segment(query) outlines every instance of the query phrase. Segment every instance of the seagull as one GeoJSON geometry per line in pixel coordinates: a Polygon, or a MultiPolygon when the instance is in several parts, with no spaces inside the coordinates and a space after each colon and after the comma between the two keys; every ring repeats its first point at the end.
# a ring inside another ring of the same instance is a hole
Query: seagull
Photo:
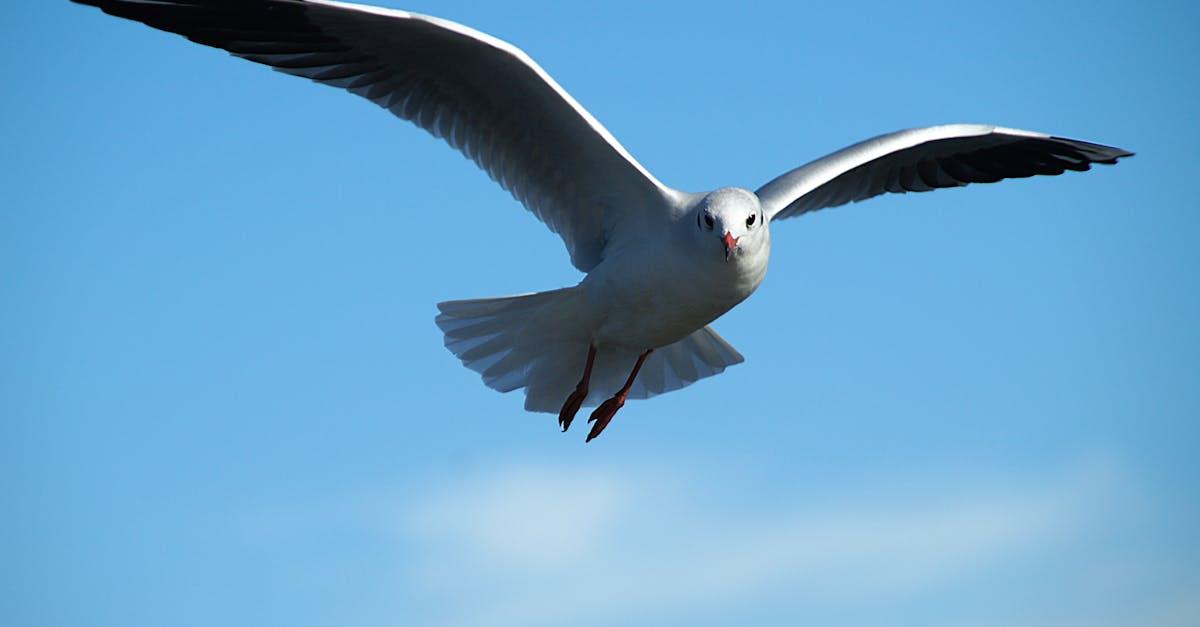
{"type": "Polygon", "coordinates": [[[758,289],[768,269],[773,222],[890,193],[916,192],[1089,169],[1092,164],[1112,164],[1134,153],[1122,149],[1030,131],[979,124],[954,124],[904,130],[868,139],[784,173],[753,191],[731,186],[697,194],[674,189],[657,180],[601,124],[524,52],[508,43],[458,23],[416,13],[328,0],[71,0],[227,51],[232,55],[356,94],[419,126],[472,160],[563,240],[573,265],[586,276],[575,286],[524,295],[442,302],[436,320],[448,349],[490,387],[502,392],[524,389],[526,411],[555,413],[564,432],[582,407],[593,407],[586,442],[598,437],[625,402],[677,390],[745,360],[709,325],[758,289]]]}

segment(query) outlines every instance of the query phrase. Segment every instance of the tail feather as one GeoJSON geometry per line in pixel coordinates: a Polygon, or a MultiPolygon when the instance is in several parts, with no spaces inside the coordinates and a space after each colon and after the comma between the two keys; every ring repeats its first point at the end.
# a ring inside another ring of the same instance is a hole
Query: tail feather
{"type": "Polygon", "coordinates": [[[744,362],[743,356],[710,327],[706,326],[681,340],[657,350],[648,357],[630,393],[631,398],[646,398],[685,387],[696,381],[723,372],[725,368],[744,362]]]}
{"type": "MultiPolygon", "coordinates": [[[[445,346],[469,368],[481,374],[485,385],[502,392],[525,388],[527,411],[557,412],[578,381],[584,367],[594,321],[588,318],[576,287],[557,290],[499,298],[439,302],[436,322],[445,335],[445,346]]],[[[630,398],[641,399],[678,389],[743,361],[742,356],[710,327],[704,327],[679,341],[654,351],[646,360],[630,392],[630,398]]],[[[624,382],[637,357],[637,350],[621,347],[599,345],[585,406],[595,406],[616,392],[624,382]]]]}

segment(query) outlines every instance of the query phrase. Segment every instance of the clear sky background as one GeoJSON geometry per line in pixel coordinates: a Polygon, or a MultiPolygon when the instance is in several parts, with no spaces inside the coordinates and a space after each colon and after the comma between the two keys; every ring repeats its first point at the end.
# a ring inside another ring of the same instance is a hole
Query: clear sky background
{"type": "Polygon", "coordinates": [[[805,161],[881,132],[947,122],[989,122],[1121,146],[1139,156],[1083,174],[883,198],[774,224],[771,272],[758,293],[714,325],[748,360],[683,391],[627,405],[600,439],[584,446],[584,424],[563,435],[551,415],[523,413],[521,395],[494,393],[444,349],[433,319],[436,301],[552,289],[579,281],[559,240],[462,156],[369,103],[62,0],[11,5],[0,25],[0,181],[0,622],[11,625],[801,624],[848,625],[1200,625],[1200,251],[1200,208],[1194,196],[1200,134],[1200,12],[1193,3],[780,3],[776,4],[411,2],[403,7],[465,23],[522,46],[665,183],[688,190],[757,185],[805,161]]]}

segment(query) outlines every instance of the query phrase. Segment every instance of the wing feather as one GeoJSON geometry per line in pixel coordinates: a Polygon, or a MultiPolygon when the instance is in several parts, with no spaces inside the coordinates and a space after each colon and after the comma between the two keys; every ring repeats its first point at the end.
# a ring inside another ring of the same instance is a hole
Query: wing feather
{"type": "Polygon", "coordinates": [[[564,240],[574,265],[586,272],[602,259],[608,243],[625,231],[668,214],[684,196],[659,182],[626,151],[611,134],[521,50],[505,42],[453,22],[407,12],[325,0],[73,0],[121,17],[135,20],[280,71],[350,91],[425,129],[472,160],[564,240]]]}
{"type": "Polygon", "coordinates": [[[877,137],[854,145],[788,172],[763,186],[757,192],[769,219],[790,217],[820,209],[868,199],[884,193],[926,192],[938,189],[1041,175],[1058,175],[1068,170],[1085,172],[1093,163],[1112,164],[1134,153],[1117,148],[1026,131],[991,126],[958,124],[907,130],[877,137]]]}

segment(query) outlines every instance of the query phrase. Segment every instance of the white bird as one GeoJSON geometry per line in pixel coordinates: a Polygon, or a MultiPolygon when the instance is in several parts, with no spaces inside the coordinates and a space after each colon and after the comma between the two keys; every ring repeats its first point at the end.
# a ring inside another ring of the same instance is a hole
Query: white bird
{"type": "Polygon", "coordinates": [[[587,275],[577,286],[539,293],[439,303],[437,321],[449,350],[499,392],[525,389],[527,411],[557,412],[564,432],[581,406],[595,406],[587,441],[597,437],[628,398],[640,399],[678,389],[743,361],[743,357],[708,325],[756,291],[769,265],[772,221],[893,192],[917,192],[1040,174],[1055,175],[1133,155],[1122,149],[1026,131],[985,125],[957,124],[901,131],[869,139],[785,173],[754,191],[728,187],[705,193],[687,193],[664,185],[637,162],[614,137],[525,53],[510,44],[457,23],[403,11],[324,0],[72,0],[228,51],[233,55],[357,94],[418,125],[469,157],[564,240],[573,265],[587,275]]]}

